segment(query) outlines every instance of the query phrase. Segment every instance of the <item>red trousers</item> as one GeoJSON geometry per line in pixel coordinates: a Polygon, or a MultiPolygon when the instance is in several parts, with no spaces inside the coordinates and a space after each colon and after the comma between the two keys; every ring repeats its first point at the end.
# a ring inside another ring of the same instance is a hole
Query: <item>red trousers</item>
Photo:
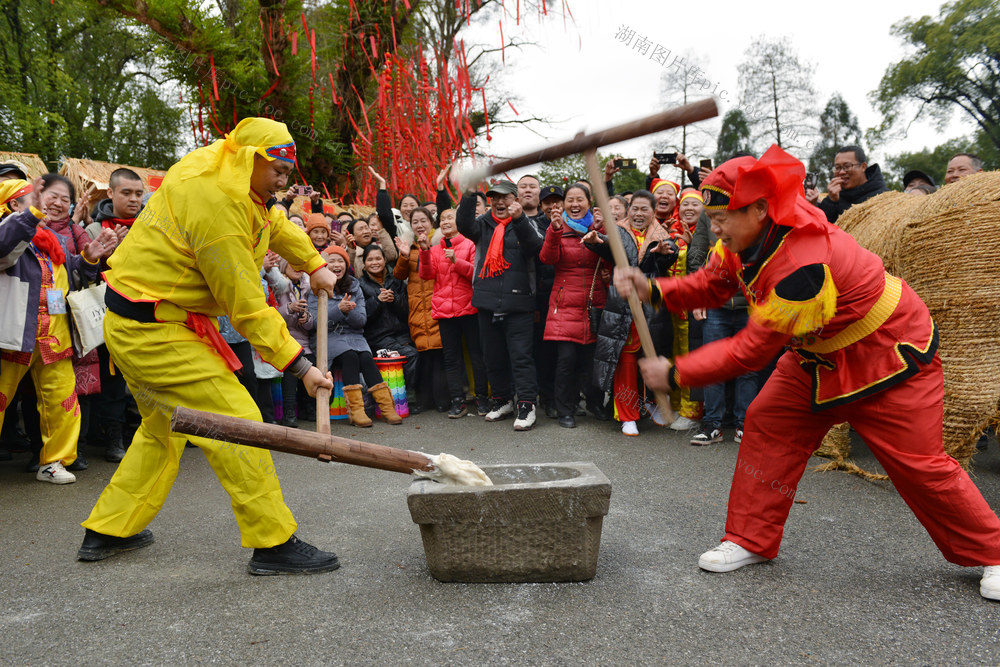
{"type": "Polygon", "coordinates": [[[944,452],[942,443],[943,377],[939,357],[910,379],[869,397],[816,413],[810,408],[811,380],[790,351],[780,359],[776,369],[748,410],[729,499],[725,538],[769,559],[777,555],[785,523],[798,484],[808,460],[832,425],[846,421],[859,433],[892,480],[895,487],[948,561],[964,566],[1000,565],[1000,521],[961,466],[944,452]]]}
{"type": "Polygon", "coordinates": [[[629,335],[619,357],[613,377],[613,394],[616,417],[620,422],[637,421],[641,418],[640,408],[644,405],[643,395],[639,393],[638,376],[638,360],[641,353],[641,344],[633,323],[629,335]]]}

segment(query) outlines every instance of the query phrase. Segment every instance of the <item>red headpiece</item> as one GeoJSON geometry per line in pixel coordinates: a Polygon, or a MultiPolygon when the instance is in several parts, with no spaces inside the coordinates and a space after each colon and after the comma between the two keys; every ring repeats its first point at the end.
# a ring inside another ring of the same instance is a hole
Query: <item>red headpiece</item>
{"type": "Polygon", "coordinates": [[[702,193],[706,210],[738,210],[760,199],[767,200],[770,218],[778,225],[793,227],[812,227],[825,230],[828,224],[820,209],[808,203],[804,197],[803,184],[805,169],[803,164],[776,145],[772,145],[759,160],[749,157],[734,158],[717,167],[702,183],[702,193]]]}
{"type": "Polygon", "coordinates": [[[294,142],[286,143],[287,144],[276,145],[266,149],[266,154],[272,158],[284,160],[293,164],[294,164],[296,159],[294,142]]]}

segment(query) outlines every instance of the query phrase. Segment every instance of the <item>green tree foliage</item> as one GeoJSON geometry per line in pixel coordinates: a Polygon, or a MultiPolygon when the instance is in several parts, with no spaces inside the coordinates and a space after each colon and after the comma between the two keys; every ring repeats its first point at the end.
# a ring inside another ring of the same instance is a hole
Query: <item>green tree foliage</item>
{"type": "Polygon", "coordinates": [[[762,153],[772,142],[791,152],[802,152],[815,133],[813,106],[816,96],[812,83],[814,67],[800,61],[787,38],[775,40],[761,38],[754,41],[744,54],[744,60],[739,66],[740,105],[749,123],[755,148],[762,153]]]}
{"type": "Polygon", "coordinates": [[[749,123],[743,111],[739,109],[730,109],[723,117],[717,143],[715,158],[716,166],[729,159],[739,152],[753,152],[749,123]]]}
{"type": "MultiPolygon", "coordinates": [[[[542,186],[554,185],[564,188],[581,180],[590,180],[588,176],[584,158],[582,154],[578,154],[543,163],[536,173],[542,186]]],[[[638,169],[622,169],[613,178],[614,187],[616,192],[628,192],[644,189],[646,176],[641,158],[636,158],[638,169]]],[[[602,171],[601,176],[601,182],[592,184],[596,187],[604,186],[603,173],[605,162],[615,156],[598,153],[598,162],[602,171]]]]}
{"type": "Polygon", "coordinates": [[[136,109],[153,118],[174,118],[144,139],[144,159],[138,166],[165,167],[175,160],[179,138],[178,110],[174,108],[159,81],[146,38],[118,16],[82,0],[64,0],[54,3],[43,0],[4,0],[4,19],[0,24],[0,144],[9,149],[38,154],[50,164],[63,155],[134,164],[132,150],[121,137],[134,127],[136,109]]]}
{"type": "Polygon", "coordinates": [[[837,150],[844,145],[861,144],[861,132],[857,118],[839,93],[834,92],[820,116],[819,140],[809,160],[809,170],[818,174],[820,188],[824,188],[828,180],[837,150]]]}
{"type": "Polygon", "coordinates": [[[973,121],[982,135],[993,147],[1000,148],[1000,10],[995,0],[957,0],[944,5],[937,19],[927,16],[914,20],[907,19],[894,26],[892,33],[913,47],[911,55],[890,66],[885,72],[878,89],[869,96],[885,118],[879,130],[887,135],[896,124],[915,120],[925,114],[943,127],[957,109],[973,121]],[[917,104],[916,112],[912,113],[912,102],[917,104]]]}

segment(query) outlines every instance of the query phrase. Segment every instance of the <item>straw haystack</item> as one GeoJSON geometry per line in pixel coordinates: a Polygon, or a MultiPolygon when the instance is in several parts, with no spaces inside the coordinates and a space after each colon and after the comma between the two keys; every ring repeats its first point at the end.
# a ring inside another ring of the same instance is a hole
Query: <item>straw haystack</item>
{"type": "Polygon", "coordinates": [[[944,448],[966,468],[976,450],[976,443],[985,428],[1000,421],[1000,268],[993,242],[1000,224],[1000,171],[970,175],[926,197],[890,192],[853,207],[840,217],[838,224],[856,238],[861,245],[881,256],[888,272],[900,276],[923,298],[939,328],[944,376],[944,448]]]}
{"type": "Polygon", "coordinates": [[[43,160],[37,154],[0,151],[0,163],[12,160],[15,160],[23,164],[27,168],[29,173],[27,174],[29,181],[33,181],[49,171],[43,160]]]}
{"type": "Polygon", "coordinates": [[[62,157],[59,173],[65,176],[72,182],[78,193],[83,193],[90,185],[94,185],[97,191],[107,190],[111,172],[119,168],[127,168],[137,173],[145,185],[150,188],[150,176],[154,177],[154,183],[165,175],[163,171],[84,159],[62,157]]]}

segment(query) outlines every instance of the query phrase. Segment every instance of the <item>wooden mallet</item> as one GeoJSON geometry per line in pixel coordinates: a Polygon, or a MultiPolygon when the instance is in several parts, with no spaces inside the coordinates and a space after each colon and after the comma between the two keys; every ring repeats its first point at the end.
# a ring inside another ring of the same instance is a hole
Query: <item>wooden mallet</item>
{"type": "MultiPolygon", "coordinates": [[[[328,293],[324,290],[320,290],[318,297],[316,349],[316,365],[325,378],[328,368],[328,293]]],[[[330,435],[330,410],[331,390],[324,388],[318,388],[316,395],[316,433],[330,435]]]]}
{"type": "MultiPolygon", "coordinates": [[[[604,182],[597,163],[596,151],[598,147],[623,141],[708,119],[719,115],[715,100],[710,98],[667,110],[592,134],[580,134],[568,141],[475,169],[468,170],[457,178],[463,187],[479,183],[490,176],[541,162],[555,159],[582,152],[585,156],[589,178],[609,232],[607,236],[617,267],[629,267],[622,242],[616,231],[610,228],[614,225],[614,218],[609,209],[607,194],[603,186],[604,182]]],[[[633,292],[628,301],[645,358],[655,358],[656,353],[642,308],[637,296],[633,292]]],[[[675,418],[668,397],[662,392],[655,392],[656,400],[665,424],[669,424],[675,418]]]]}

